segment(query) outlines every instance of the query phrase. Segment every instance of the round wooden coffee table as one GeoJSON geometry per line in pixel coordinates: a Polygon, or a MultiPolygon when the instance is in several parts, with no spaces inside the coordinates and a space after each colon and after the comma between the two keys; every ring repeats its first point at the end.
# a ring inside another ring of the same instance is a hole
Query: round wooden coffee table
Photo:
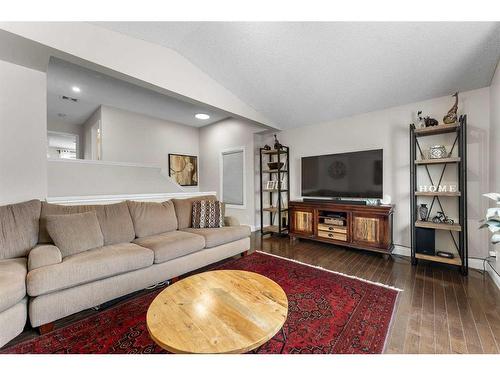
{"type": "Polygon", "coordinates": [[[288,299],[282,288],[275,282],[261,275],[252,272],[232,270],[219,270],[197,274],[181,280],[168,287],[153,300],[147,312],[147,326],[151,337],[160,346],[170,352],[177,353],[245,353],[256,349],[271,339],[281,330],[283,335],[283,344],[286,339],[282,328],[288,314],[288,299]]]}

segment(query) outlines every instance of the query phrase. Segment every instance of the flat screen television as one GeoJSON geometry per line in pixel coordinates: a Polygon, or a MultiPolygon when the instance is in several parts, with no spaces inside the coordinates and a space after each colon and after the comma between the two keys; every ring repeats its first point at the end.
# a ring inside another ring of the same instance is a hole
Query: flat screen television
{"type": "Polygon", "coordinates": [[[365,198],[369,199],[378,198],[383,198],[383,149],[305,157],[302,158],[302,197],[353,198],[365,198]]]}

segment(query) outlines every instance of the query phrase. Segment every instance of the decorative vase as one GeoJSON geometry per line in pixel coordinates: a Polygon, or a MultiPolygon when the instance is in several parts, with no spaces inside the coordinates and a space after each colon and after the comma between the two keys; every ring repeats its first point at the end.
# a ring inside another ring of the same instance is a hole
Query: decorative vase
{"type": "Polygon", "coordinates": [[[447,153],[446,149],[444,145],[433,145],[435,146],[431,146],[429,152],[429,158],[432,159],[440,159],[445,158],[447,157],[447,153]]]}
{"type": "Polygon", "coordinates": [[[428,209],[427,204],[421,204],[419,207],[419,214],[421,221],[427,221],[428,209]]]}
{"type": "Polygon", "coordinates": [[[275,141],[274,142],[274,149],[276,150],[280,150],[282,149],[282,145],[281,144],[278,140],[276,134],[274,136],[275,141]]]}
{"type": "Polygon", "coordinates": [[[452,124],[456,122],[457,122],[458,99],[458,92],[457,92],[451,97],[455,97],[455,102],[451,109],[448,112],[444,117],[443,120],[444,124],[452,124]]]}

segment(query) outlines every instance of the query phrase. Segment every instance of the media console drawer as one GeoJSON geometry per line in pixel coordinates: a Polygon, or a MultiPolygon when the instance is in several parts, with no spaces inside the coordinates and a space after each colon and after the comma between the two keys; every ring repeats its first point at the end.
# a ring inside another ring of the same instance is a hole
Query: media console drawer
{"type": "Polygon", "coordinates": [[[318,232],[318,236],[324,238],[328,238],[341,241],[347,241],[347,234],[344,234],[332,232],[323,231],[319,230],[318,232]]]}
{"type": "Polygon", "coordinates": [[[326,231],[340,233],[346,234],[347,232],[347,227],[343,226],[345,227],[336,226],[325,224],[319,223],[318,226],[318,230],[322,231],[326,231]]]}

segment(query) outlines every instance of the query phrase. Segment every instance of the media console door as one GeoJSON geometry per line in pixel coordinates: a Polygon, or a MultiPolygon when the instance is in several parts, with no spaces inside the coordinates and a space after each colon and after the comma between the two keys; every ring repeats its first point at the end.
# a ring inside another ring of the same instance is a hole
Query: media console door
{"type": "Polygon", "coordinates": [[[385,227],[386,218],[384,216],[360,213],[353,212],[352,215],[352,243],[366,246],[381,247],[385,247],[386,236],[385,235],[386,230],[385,227]]]}
{"type": "Polygon", "coordinates": [[[306,208],[295,209],[295,208],[290,210],[291,221],[290,224],[293,232],[298,234],[312,237],[314,234],[314,210],[306,208]]]}

